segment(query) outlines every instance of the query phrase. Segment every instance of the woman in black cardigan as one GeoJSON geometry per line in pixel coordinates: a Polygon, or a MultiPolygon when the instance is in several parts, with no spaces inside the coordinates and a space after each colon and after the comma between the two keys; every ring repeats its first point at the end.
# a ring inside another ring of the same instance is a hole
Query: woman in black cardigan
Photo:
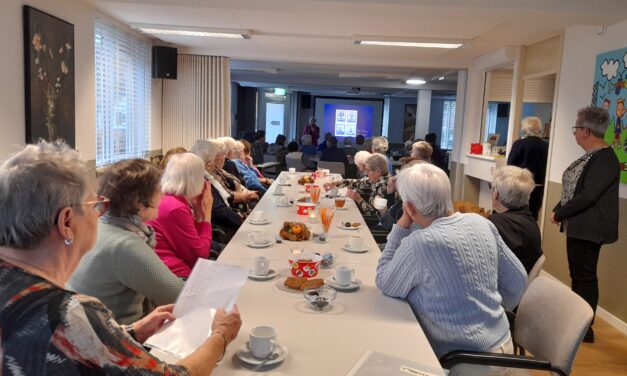
{"type": "MultiPolygon", "coordinates": [[[[619,200],[619,187],[620,167],[617,157],[603,138],[609,124],[609,114],[605,109],[598,107],[587,107],[579,110],[573,131],[576,141],[584,150],[585,154],[570,165],[563,174],[561,199],[554,209],[550,220],[555,224],[560,224],[560,230],[566,233],[568,262],[572,283],[572,290],[588,302],[595,311],[598,303],[598,294],[597,266],[601,245],[615,242],[618,238],[619,200]]],[[[594,335],[591,325],[584,339],[585,342],[594,342],[594,335]]]]}

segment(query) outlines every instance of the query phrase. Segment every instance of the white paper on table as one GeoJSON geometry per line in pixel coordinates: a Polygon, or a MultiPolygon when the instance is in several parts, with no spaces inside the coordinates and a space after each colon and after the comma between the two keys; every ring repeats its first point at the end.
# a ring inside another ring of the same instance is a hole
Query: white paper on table
{"type": "Polygon", "coordinates": [[[222,308],[228,311],[232,310],[240,291],[248,276],[249,270],[239,266],[231,265],[203,259],[198,259],[184,287],[178,296],[173,313],[177,318],[175,321],[168,323],[145,342],[146,346],[153,347],[170,354],[180,359],[189,355],[201,345],[211,333],[211,325],[217,309],[222,308]]]}
{"type": "Polygon", "coordinates": [[[441,368],[437,369],[431,366],[423,365],[379,352],[375,352],[371,350],[366,350],[346,375],[347,376],[376,376],[380,375],[393,376],[436,376],[445,374],[441,368]]]}

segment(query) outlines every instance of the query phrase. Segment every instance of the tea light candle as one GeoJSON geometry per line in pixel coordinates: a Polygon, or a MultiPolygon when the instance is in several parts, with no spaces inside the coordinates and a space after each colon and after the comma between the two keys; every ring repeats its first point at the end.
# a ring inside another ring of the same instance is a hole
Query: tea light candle
{"type": "Polygon", "coordinates": [[[312,223],[316,222],[317,218],[317,216],[315,210],[311,209],[309,211],[309,219],[312,223]]]}

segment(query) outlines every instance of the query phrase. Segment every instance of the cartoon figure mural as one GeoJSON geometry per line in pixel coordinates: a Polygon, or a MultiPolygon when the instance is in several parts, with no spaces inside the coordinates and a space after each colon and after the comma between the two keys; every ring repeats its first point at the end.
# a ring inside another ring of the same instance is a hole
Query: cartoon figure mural
{"type": "Polygon", "coordinates": [[[607,143],[611,145],[621,165],[621,183],[627,184],[627,120],[625,103],[627,88],[624,83],[627,81],[627,48],[620,49],[606,52],[597,55],[595,67],[595,78],[592,93],[592,105],[599,106],[607,109],[610,115],[610,123],[604,138],[607,143]]]}

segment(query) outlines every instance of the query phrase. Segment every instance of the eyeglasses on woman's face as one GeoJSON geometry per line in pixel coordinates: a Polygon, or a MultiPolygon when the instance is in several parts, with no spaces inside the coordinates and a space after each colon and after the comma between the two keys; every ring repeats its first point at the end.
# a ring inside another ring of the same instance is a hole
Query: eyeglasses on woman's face
{"type": "Polygon", "coordinates": [[[97,200],[85,202],[84,201],[83,205],[93,205],[93,209],[98,213],[98,216],[101,216],[106,213],[109,209],[110,199],[102,195],[99,195],[97,200]]]}
{"type": "Polygon", "coordinates": [[[579,129],[586,129],[586,127],[577,126],[573,126],[572,128],[571,126],[573,135],[576,134],[576,130],[579,129]]]}

